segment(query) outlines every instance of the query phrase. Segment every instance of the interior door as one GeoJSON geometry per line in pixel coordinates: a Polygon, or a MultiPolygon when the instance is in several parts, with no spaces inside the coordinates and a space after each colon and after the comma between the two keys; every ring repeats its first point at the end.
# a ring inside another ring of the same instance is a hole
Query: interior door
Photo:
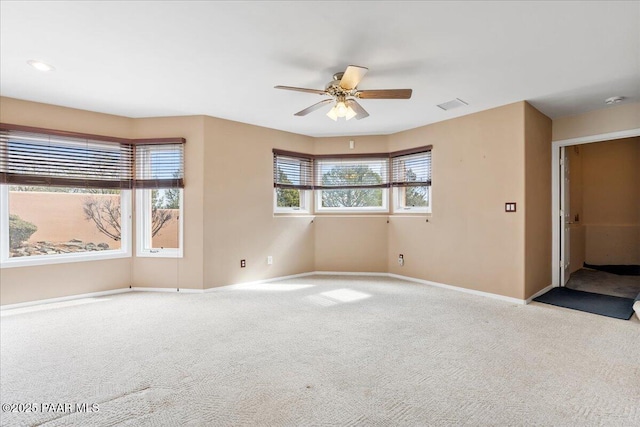
{"type": "Polygon", "coordinates": [[[561,176],[560,183],[560,238],[560,282],[561,286],[565,286],[570,277],[570,240],[571,234],[570,225],[571,223],[570,218],[570,166],[567,147],[561,147],[560,176],[561,176]]]}

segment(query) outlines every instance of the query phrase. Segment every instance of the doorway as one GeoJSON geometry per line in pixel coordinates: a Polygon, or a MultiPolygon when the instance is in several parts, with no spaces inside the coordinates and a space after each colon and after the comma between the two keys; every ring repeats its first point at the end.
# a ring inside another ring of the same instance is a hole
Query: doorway
{"type": "Polygon", "coordinates": [[[640,192],[637,173],[640,156],[637,149],[640,144],[640,129],[553,142],[552,170],[553,272],[553,285],[608,295],[632,298],[640,291],[640,276],[634,274],[633,268],[640,263],[640,192]]]}

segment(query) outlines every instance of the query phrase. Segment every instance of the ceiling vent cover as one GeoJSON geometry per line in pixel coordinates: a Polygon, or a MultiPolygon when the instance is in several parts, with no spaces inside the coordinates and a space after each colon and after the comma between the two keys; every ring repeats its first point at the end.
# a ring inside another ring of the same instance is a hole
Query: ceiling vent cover
{"type": "Polygon", "coordinates": [[[447,111],[459,107],[468,105],[466,102],[458,98],[438,105],[437,106],[443,110],[447,111]]]}

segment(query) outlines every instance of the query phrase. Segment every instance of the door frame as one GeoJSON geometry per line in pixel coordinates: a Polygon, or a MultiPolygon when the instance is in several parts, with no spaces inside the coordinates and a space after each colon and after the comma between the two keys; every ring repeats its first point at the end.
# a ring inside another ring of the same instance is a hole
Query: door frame
{"type": "Polygon", "coordinates": [[[560,277],[561,273],[560,265],[561,261],[561,240],[560,227],[562,226],[560,212],[560,184],[564,177],[559,173],[565,169],[560,167],[561,147],[600,142],[640,136],[640,128],[626,130],[561,140],[552,141],[552,177],[551,181],[552,189],[552,206],[551,210],[552,222],[552,284],[555,288],[561,285],[560,277]]]}

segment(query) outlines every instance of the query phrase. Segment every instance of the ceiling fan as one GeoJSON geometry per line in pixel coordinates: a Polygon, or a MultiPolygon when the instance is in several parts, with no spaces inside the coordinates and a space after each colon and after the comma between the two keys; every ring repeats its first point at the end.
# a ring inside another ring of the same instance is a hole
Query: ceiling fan
{"type": "Polygon", "coordinates": [[[280,89],[311,93],[330,97],[296,113],[295,116],[304,116],[324,106],[335,102],[334,106],[326,115],[335,121],[340,117],[345,117],[347,121],[354,117],[358,120],[368,117],[370,115],[355,99],[410,99],[412,94],[412,89],[357,90],[357,87],[360,82],[367,72],[369,68],[353,65],[349,65],[344,72],[334,73],[333,80],[326,85],[324,90],[320,90],[285,86],[275,86],[276,89],[280,89]]]}

